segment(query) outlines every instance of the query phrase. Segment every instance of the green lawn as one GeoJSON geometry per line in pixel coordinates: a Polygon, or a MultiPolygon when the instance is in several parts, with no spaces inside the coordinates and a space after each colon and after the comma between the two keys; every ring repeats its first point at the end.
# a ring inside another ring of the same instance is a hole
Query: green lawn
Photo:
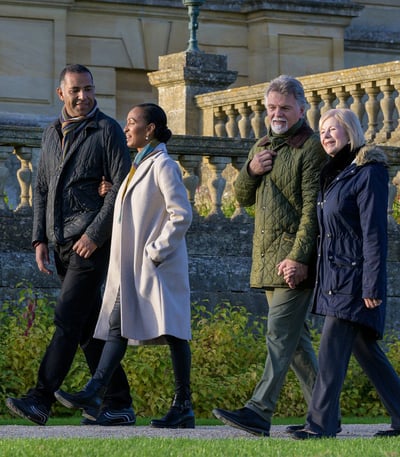
{"type": "MultiPolygon", "coordinates": [[[[239,457],[243,456],[298,457],[400,457],[400,438],[384,439],[373,438],[339,439],[328,439],[312,441],[297,441],[289,439],[271,438],[248,439],[244,438],[220,439],[157,438],[156,438],[138,437],[130,438],[45,438],[26,439],[22,438],[0,439],[0,457],[123,457],[127,456],[150,457],[239,457]]],[[[388,423],[388,418],[371,418],[348,418],[343,420],[344,423],[388,423]]],[[[49,425],[79,425],[80,417],[72,418],[54,418],[49,420],[49,425]]],[[[0,425],[26,425],[30,422],[17,419],[0,419],[0,425]]],[[[274,419],[274,424],[279,425],[301,423],[301,419],[285,419],[274,419]]],[[[197,420],[196,425],[209,425],[220,424],[218,420],[197,420]]],[[[145,425],[149,423],[149,419],[140,418],[137,425],[145,425]]]]}

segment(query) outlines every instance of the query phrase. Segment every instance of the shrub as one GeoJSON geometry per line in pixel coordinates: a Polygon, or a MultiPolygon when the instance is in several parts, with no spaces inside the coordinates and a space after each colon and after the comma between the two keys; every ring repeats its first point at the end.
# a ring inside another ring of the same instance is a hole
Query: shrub
{"type": "MultiPolygon", "coordinates": [[[[193,305],[193,339],[191,343],[192,355],[192,383],[193,401],[197,417],[211,417],[213,407],[232,409],[242,407],[250,397],[263,371],[266,356],[265,337],[266,318],[254,319],[245,308],[232,306],[228,303],[219,304],[211,313],[203,303],[193,305]]],[[[31,289],[26,288],[16,303],[5,303],[0,312],[0,409],[0,416],[8,412],[4,404],[5,396],[20,396],[36,383],[38,365],[54,330],[53,321],[54,300],[36,297],[31,289]]],[[[164,414],[170,405],[174,390],[172,369],[168,345],[129,347],[123,362],[131,387],[136,413],[141,416],[152,417],[164,414]]],[[[380,416],[386,413],[374,389],[355,360],[351,360],[342,395],[341,407],[343,416],[380,416]]],[[[289,371],[275,412],[276,416],[299,417],[305,414],[306,406],[297,380],[293,372],[289,371]]],[[[81,350],[79,350],[69,373],[62,386],[66,391],[76,391],[81,389],[89,378],[89,372],[81,350]]],[[[385,340],[389,357],[396,370],[400,372],[400,342],[393,338],[385,340]]],[[[70,415],[74,413],[55,402],[53,410],[56,415],[70,415]]],[[[319,343],[319,333],[313,331],[313,343],[316,351],[319,343]]]]}

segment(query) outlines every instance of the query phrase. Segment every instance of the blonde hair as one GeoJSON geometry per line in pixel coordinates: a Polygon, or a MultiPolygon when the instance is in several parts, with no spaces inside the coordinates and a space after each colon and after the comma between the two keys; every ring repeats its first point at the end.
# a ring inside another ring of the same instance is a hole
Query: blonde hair
{"type": "Polygon", "coordinates": [[[362,127],[360,122],[358,118],[354,112],[349,109],[339,108],[331,109],[324,113],[321,117],[319,121],[319,131],[323,123],[328,119],[332,117],[336,119],[338,122],[344,129],[349,139],[349,143],[352,150],[359,148],[364,145],[366,141],[362,127]]]}

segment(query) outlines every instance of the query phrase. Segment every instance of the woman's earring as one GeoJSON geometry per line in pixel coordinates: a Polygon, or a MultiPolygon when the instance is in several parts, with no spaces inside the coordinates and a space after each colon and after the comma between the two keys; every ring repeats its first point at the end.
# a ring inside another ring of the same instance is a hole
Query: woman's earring
{"type": "Polygon", "coordinates": [[[150,138],[146,135],[145,140],[146,138],[146,141],[150,138]]]}

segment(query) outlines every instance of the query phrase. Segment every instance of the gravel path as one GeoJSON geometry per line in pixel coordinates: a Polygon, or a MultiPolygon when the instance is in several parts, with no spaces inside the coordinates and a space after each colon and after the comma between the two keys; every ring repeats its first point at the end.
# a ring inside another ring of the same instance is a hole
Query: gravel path
{"type": "MultiPolygon", "coordinates": [[[[121,426],[117,427],[87,426],[42,426],[6,425],[0,427],[0,438],[8,438],[12,439],[19,438],[68,438],[83,437],[106,438],[152,437],[162,437],[171,438],[180,437],[198,439],[248,438],[249,439],[259,439],[261,438],[234,428],[222,425],[220,426],[198,426],[194,429],[157,429],[146,426],[121,426]]],[[[341,439],[354,438],[360,437],[370,438],[379,430],[384,430],[390,427],[388,424],[375,424],[371,425],[343,425],[343,431],[337,437],[341,439]]],[[[271,428],[271,437],[276,438],[291,438],[285,431],[286,426],[273,426],[271,428]]]]}

